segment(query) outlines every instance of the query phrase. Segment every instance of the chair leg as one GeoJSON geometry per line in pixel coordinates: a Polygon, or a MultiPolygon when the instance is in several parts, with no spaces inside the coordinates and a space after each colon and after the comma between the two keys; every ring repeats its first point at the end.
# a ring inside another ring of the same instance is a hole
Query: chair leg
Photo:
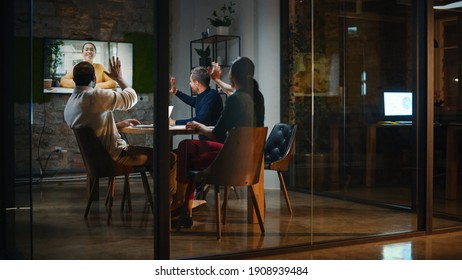
{"type": "Polygon", "coordinates": [[[290,201],[288,194],[288,193],[283,176],[282,177],[282,172],[278,171],[278,176],[280,181],[281,189],[283,192],[287,207],[290,214],[291,216],[292,214],[292,209],[290,201]]]}
{"type": "Polygon", "coordinates": [[[252,202],[257,216],[258,222],[260,227],[261,233],[265,233],[265,231],[262,218],[259,207],[258,202],[256,198],[254,190],[252,185],[248,185],[251,195],[252,202]]]}
{"type": "Polygon", "coordinates": [[[142,171],[144,172],[141,172],[141,176],[143,184],[144,191],[149,204],[151,209],[152,213],[154,213],[153,203],[152,192],[151,194],[149,183],[147,177],[146,172],[142,171]]]}
{"type": "MultiPolygon", "coordinates": [[[[98,178],[90,178],[89,181],[91,182],[90,189],[90,193],[88,197],[87,204],[84,216],[85,220],[87,218],[91,205],[94,197],[96,193],[96,189],[97,189],[99,185],[97,182],[99,181],[98,178]]],[[[88,180],[87,183],[89,183],[88,180]]]]}
{"type": "Polygon", "coordinates": [[[201,193],[201,196],[200,196],[202,200],[206,200],[206,197],[211,187],[209,186],[211,185],[205,184],[203,187],[203,189],[201,193]]]}
{"type": "Polygon", "coordinates": [[[108,184],[109,184],[108,188],[110,189],[109,204],[107,208],[108,212],[107,220],[107,224],[111,223],[110,222],[111,217],[112,213],[112,208],[113,202],[115,195],[115,177],[110,177],[109,180],[108,184]]]}
{"type": "Polygon", "coordinates": [[[93,184],[93,180],[87,173],[86,180],[86,187],[87,197],[90,198],[91,198],[91,193],[92,189],[91,189],[93,184]]]}
{"type": "Polygon", "coordinates": [[[129,174],[125,174],[124,183],[124,187],[122,197],[121,212],[125,211],[124,210],[125,203],[126,199],[127,201],[129,212],[132,212],[131,194],[130,191],[129,174]]]}
{"type": "Polygon", "coordinates": [[[105,205],[107,209],[107,207],[110,199],[111,193],[111,178],[108,178],[108,186],[106,194],[105,205]]]}
{"type": "Polygon", "coordinates": [[[230,187],[231,186],[225,186],[225,190],[223,202],[222,206],[223,216],[223,224],[226,224],[226,217],[228,202],[230,187]]]}
{"type": "Polygon", "coordinates": [[[237,199],[240,199],[240,196],[236,187],[234,186],[232,187],[233,189],[237,199]]]}
{"type": "MultiPolygon", "coordinates": [[[[215,188],[215,193],[216,211],[216,228],[217,240],[220,240],[221,238],[221,224],[220,219],[221,215],[220,210],[220,204],[221,200],[220,195],[220,190],[218,185],[216,185],[215,188]]],[[[225,188],[227,189],[226,186],[225,188]]]]}
{"type": "Polygon", "coordinates": [[[98,201],[99,199],[99,178],[93,178],[88,175],[87,174],[86,187],[87,193],[87,197],[91,198],[93,202],[94,201],[98,201]],[[95,186],[95,190],[94,191],[92,195],[91,193],[92,189],[91,189],[93,185],[95,186]]]}

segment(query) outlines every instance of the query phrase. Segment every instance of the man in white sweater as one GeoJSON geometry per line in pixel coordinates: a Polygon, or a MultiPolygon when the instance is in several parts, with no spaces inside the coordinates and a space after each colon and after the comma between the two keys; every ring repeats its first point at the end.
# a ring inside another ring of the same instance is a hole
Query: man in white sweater
{"type": "MultiPolygon", "coordinates": [[[[109,77],[117,81],[122,90],[118,92],[111,89],[102,89],[94,87],[96,83],[95,71],[91,63],[85,62],[81,62],[76,65],[73,70],[74,81],[76,85],[66,105],[64,112],[64,119],[70,128],[91,127],[112,158],[116,161],[124,165],[133,166],[148,166],[153,174],[152,170],[153,158],[153,148],[149,147],[129,145],[121,136],[118,129],[132,125],[137,125],[141,123],[135,119],[127,119],[116,123],[113,114],[114,110],[128,110],[136,104],[138,99],[135,90],[127,85],[122,75],[120,60],[113,57],[110,61],[110,73],[106,72],[109,77]]],[[[176,154],[170,153],[170,191],[172,195],[176,190],[176,154]]]]}

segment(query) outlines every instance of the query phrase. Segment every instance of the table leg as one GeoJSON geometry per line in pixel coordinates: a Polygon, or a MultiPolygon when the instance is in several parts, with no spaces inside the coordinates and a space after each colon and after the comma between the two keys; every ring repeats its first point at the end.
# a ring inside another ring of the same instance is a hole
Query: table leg
{"type": "Polygon", "coordinates": [[[372,125],[367,127],[366,146],[366,167],[365,165],[366,180],[365,185],[366,183],[366,187],[371,187],[374,180],[376,168],[376,126],[372,125]]]}
{"type": "Polygon", "coordinates": [[[448,126],[447,128],[446,159],[446,183],[445,194],[447,199],[457,199],[457,193],[458,159],[458,138],[457,131],[458,127],[448,126]]]}
{"type": "Polygon", "coordinates": [[[330,173],[331,181],[331,187],[337,189],[339,186],[339,166],[340,162],[339,153],[339,127],[335,125],[334,125],[330,128],[331,158],[331,175],[330,173]]]}

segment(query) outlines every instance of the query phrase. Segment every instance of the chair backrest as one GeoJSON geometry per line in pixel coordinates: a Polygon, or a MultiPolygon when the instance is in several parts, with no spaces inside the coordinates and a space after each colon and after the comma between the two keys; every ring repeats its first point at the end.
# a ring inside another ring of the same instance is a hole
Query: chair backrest
{"type": "Polygon", "coordinates": [[[133,167],[122,165],[115,162],[106,150],[91,128],[86,127],[72,129],[76,138],[87,172],[92,177],[98,178],[101,177],[112,177],[127,174],[133,172],[133,167]]]}
{"type": "Polygon", "coordinates": [[[270,169],[284,171],[288,170],[290,158],[294,145],[295,137],[297,128],[298,127],[294,124],[277,123],[273,128],[265,144],[264,155],[265,165],[270,165],[270,169]]]}
{"type": "Polygon", "coordinates": [[[252,185],[258,183],[260,179],[260,174],[262,166],[264,145],[267,133],[267,127],[236,127],[230,131],[222,149],[220,151],[211,165],[207,168],[199,173],[197,178],[198,182],[203,177],[206,183],[216,185],[241,186],[252,185]]]}

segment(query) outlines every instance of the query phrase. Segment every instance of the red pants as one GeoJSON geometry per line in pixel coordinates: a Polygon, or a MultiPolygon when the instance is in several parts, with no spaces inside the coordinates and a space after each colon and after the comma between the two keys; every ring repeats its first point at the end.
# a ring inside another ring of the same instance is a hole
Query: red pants
{"type": "MultiPolygon", "coordinates": [[[[216,156],[223,146],[222,143],[204,140],[184,140],[179,143],[177,151],[177,182],[185,184],[189,183],[189,179],[187,177],[187,172],[190,170],[202,170],[208,167],[212,163],[216,156]]],[[[190,200],[194,198],[194,191],[191,195],[190,200]]]]}

